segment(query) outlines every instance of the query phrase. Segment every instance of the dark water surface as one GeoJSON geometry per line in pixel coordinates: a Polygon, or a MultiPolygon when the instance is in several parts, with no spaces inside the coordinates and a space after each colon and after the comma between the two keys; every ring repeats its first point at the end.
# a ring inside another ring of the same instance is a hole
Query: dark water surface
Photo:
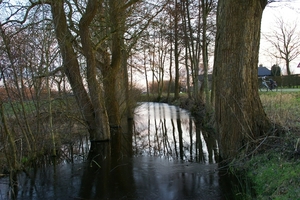
{"type": "Polygon", "coordinates": [[[18,199],[30,200],[49,199],[116,199],[149,200],[156,199],[166,200],[201,199],[208,200],[233,199],[232,190],[230,186],[231,181],[225,176],[221,176],[218,170],[217,161],[218,150],[216,140],[211,134],[204,132],[198,122],[190,116],[188,112],[177,107],[159,103],[142,103],[135,111],[133,136],[128,148],[132,148],[133,156],[121,155],[115,157],[111,154],[106,154],[107,150],[92,154],[92,159],[88,161],[77,156],[71,164],[68,159],[57,165],[49,165],[36,169],[32,169],[18,175],[15,189],[9,188],[9,177],[0,179],[0,200],[10,198],[14,191],[18,199]]]}

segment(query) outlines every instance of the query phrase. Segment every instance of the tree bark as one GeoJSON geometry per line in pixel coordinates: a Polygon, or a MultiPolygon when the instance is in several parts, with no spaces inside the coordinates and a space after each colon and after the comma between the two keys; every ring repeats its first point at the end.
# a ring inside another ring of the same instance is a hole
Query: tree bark
{"type": "MultiPolygon", "coordinates": [[[[99,127],[105,125],[101,122],[96,120],[95,115],[95,110],[86,90],[83,84],[83,81],[80,72],[79,64],[77,58],[77,56],[72,46],[72,42],[73,38],[69,30],[68,30],[66,18],[64,10],[64,0],[56,0],[51,2],[51,9],[55,31],[58,42],[63,60],[64,70],[68,78],[76,99],[77,103],[81,109],[82,115],[88,127],[89,132],[91,141],[98,140],[109,140],[109,134],[106,129],[99,129],[99,127]]],[[[87,61],[92,62],[92,59],[88,58],[87,61]]]]}
{"type": "Polygon", "coordinates": [[[234,158],[247,143],[270,131],[271,124],[264,111],[261,103],[258,91],[257,70],[260,35],[260,30],[262,14],[263,10],[267,3],[267,0],[251,0],[247,1],[233,0],[219,0],[218,4],[217,27],[214,68],[215,112],[216,128],[219,135],[220,156],[224,159],[234,158]]]}
{"type": "Polygon", "coordinates": [[[121,71],[122,57],[121,49],[122,51],[122,40],[124,32],[125,19],[125,12],[124,8],[125,4],[123,0],[121,1],[113,0],[109,0],[109,14],[110,18],[111,38],[111,62],[106,64],[102,70],[103,75],[104,77],[103,82],[105,90],[105,97],[109,119],[110,127],[120,127],[121,119],[118,97],[118,82],[121,80],[117,80],[121,71]]]}
{"type": "Polygon", "coordinates": [[[81,19],[79,25],[79,30],[82,46],[83,53],[86,59],[87,65],[87,79],[90,97],[93,109],[95,121],[96,122],[95,127],[98,133],[96,134],[100,134],[103,139],[107,139],[110,138],[110,132],[108,119],[106,111],[104,99],[102,91],[99,82],[97,78],[97,66],[95,56],[95,50],[93,49],[93,45],[91,39],[91,35],[89,29],[89,27],[96,14],[98,10],[99,4],[102,3],[97,0],[89,0],[87,5],[86,10],[81,19]]]}

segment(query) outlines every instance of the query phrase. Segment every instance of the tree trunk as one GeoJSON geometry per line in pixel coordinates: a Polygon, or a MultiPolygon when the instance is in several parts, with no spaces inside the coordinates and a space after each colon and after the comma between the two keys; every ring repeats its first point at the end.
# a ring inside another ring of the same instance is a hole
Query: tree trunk
{"type": "Polygon", "coordinates": [[[199,42],[195,42],[193,34],[194,30],[197,34],[197,39],[195,40],[199,41],[200,40],[199,35],[200,37],[200,14],[198,21],[197,19],[198,27],[195,31],[193,27],[192,26],[192,20],[190,14],[190,2],[186,1],[185,2],[185,9],[184,9],[186,17],[184,18],[186,22],[186,27],[188,31],[186,31],[187,43],[188,41],[187,47],[189,51],[189,55],[188,55],[190,60],[192,72],[193,92],[193,98],[198,100],[201,95],[201,91],[199,91],[198,79],[199,73],[199,66],[200,64],[199,59],[200,53],[199,42]]]}
{"type": "Polygon", "coordinates": [[[286,60],[286,66],[287,74],[290,75],[292,74],[290,68],[290,64],[289,60],[286,60]]]}
{"type": "Polygon", "coordinates": [[[172,85],[173,78],[172,73],[173,61],[172,63],[173,59],[173,46],[172,41],[173,43],[172,34],[171,32],[170,37],[170,53],[169,57],[170,55],[169,70],[169,80],[168,87],[167,98],[167,102],[171,101],[170,100],[170,96],[172,85]]]}
{"type": "Polygon", "coordinates": [[[175,3],[175,9],[174,26],[174,50],[175,68],[175,80],[174,96],[174,100],[179,99],[179,30],[178,26],[179,20],[179,12],[180,12],[179,8],[179,4],[176,0],[175,3]]]}
{"type": "Polygon", "coordinates": [[[124,0],[121,1],[111,0],[109,2],[109,10],[111,34],[111,63],[106,65],[102,72],[104,76],[103,82],[105,90],[106,104],[109,118],[109,122],[111,127],[120,127],[121,120],[120,113],[119,103],[117,95],[118,93],[118,74],[121,72],[122,56],[121,52],[123,43],[122,40],[124,32],[125,15],[125,11],[123,7],[124,6],[124,0]]]}
{"type": "Polygon", "coordinates": [[[146,59],[147,59],[146,55],[146,51],[144,47],[144,49],[143,64],[144,70],[145,80],[146,86],[147,98],[149,101],[150,95],[149,97],[150,92],[149,87],[149,83],[147,73],[147,64],[146,59]]]}
{"type": "MultiPolygon", "coordinates": [[[[0,34],[1,34],[4,45],[3,47],[5,48],[9,61],[9,63],[11,66],[15,83],[16,90],[20,97],[19,103],[22,109],[21,108],[22,113],[20,116],[17,114],[16,107],[11,104],[12,109],[14,113],[16,119],[21,129],[26,141],[30,153],[35,157],[36,153],[36,149],[35,138],[30,127],[29,122],[29,121],[26,116],[24,99],[24,95],[22,95],[22,90],[25,88],[20,88],[19,83],[19,74],[17,69],[18,67],[15,61],[15,57],[13,52],[11,48],[13,45],[10,38],[5,32],[2,26],[0,28],[0,34]],[[24,122],[21,122],[21,117],[23,117],[24,122]]],[[[10,96],[11,92],[9,92],[10,88],[7,83],[5,76],[3,76],[3,69],[1,69],[2,78],[3,78],[2,82],[9,98],[11,98],[10,96]]],[[[12,103],[11,100],[10,103],[12,103]]],[[[12,99],[14,98],[13,96],[12,99]]]]}
{"type": "Polygon", "coordinates": [[[187,79],[186,77],[186,82],[188,97],[190,99],[192,99],[190,87],[190,71],[189,67],[193,68],[193,64],[189,65],[189,58],[192,62],[191,51],[191,49],[190,51],[192,45],[190,45],[189,39],[190,39],[188,35],[188,30],[187,26],[188,22],[187,18],[190,19],[188,15],[188,14],[189,13],[184,11],[187,10],[188,12],[188,7],[187,9],[185,9],[185,5],[187,8],[188,6],[188,2],[184,2],[183,5],[184,9],[182,9],[183,17],[183,30],[185,37],[184,36],[185,52],[185,63],[186,73],[187,79]]]}
{"type": "Polygon", "coordinates": [[[15,141],[15,137],[13,133],[9,130],[9,124],[7,124],[6,116],[4,112],[4,108],[3,103],[1,98],[0,101],[0,108],[1,126],[3,137],[4,138],[8,140],[8,145],[5,145],[5,151],[7,152],[6,155],[7,161],[11,171],[11,173],[13,173],[18,170],[20,166],[19,165],[17,157],[17,149],[15,141]]]}
{"type": "Polygon", "coordinates": [[[202,49],[204,74],[203,73],[204,78],[203,83],[202,82],[204,88],[205,98],[205,103],[206,111],[208,112],[210,109],[210,100],[208,75],[208,62],[207,43],[207,24],[208,6],[208,2],[204,0],[201,0],[202,14],[202,20],[203,24],[202,33],[203,37],[202,42],[202,49]]]}
{"type": "Polygon", "coordinates": [[[224,159],[232,158],[238,154],[244,145],[262,135],[267,133],[271,128],[271,124],[264,111],[260,100],[258,91],[257,70],[260,35],[260,28],[263,9],[267,5],[267,0],[251,0],[247,1],[233,0],[219,0],[218,4],[217,27],[217,31],[215,51],[214,73],[215,95],[215,113],[216,127],[219,137],[220,156],[224,159]]]}
{"type": "MultiPolygon", "coordinates": [[[[63,60],[64,70],[68,78],[76,99],[77,103],[81,109],[82,115],[88,127],[91,141],[108,140],[109,138],[109,132],[104,128],[100,128],[98,127],[105,126],[104,123],[95,117],[95,110],[86,90],[85,89],[81,75],[79,65],[76,54],[72,46],[73,37],[68,29],[67,24],[66,18],[64,10],[64,0],[56,0],[51,2],[51,8],[55,30],[56,35],[60,49],[63,60]]],[[[90,63],[93,60],[87,59],[90,63]]]]}
{"type": "Polygon", "coordinates": [[[108,119],[105,106],[102,90],[98,81],[97,76],[97,66],[95,56],[95,52],[93,49],[93,45],[91,39],[91,35],[89,29],[90,25],[96,14],[98,10],[98,0],[89,0],[87,5],[86,10],[81,19],[79,25],[79,31],[82,45],[83,53],[86,59],[87,65],[87,80],[89,91],[91,101],[93,109],[97,132],[103,136],[103,139],[107,139],[110,138],[110,133],[108,119]]]}

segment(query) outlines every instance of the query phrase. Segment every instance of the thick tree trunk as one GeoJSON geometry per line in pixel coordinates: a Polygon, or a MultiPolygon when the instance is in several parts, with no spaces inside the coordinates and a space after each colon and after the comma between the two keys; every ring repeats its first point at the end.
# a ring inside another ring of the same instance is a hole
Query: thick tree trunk
{"type": "Polygon", "coordinates": [[[125,100],[120,98],[119,93],[124,91],[122,79],[122,68],[121,70],[122,62],[122,48],[124,43],[123,36],[125,31],[126,9],[128,5],[126,5],[124,0],[109,0],[109,15],[111,36],[111,44],[110,48],[111,56],[110,63],[104,63],[106,64],[102,69],[103,79],[103,83],[105,91],[105,98],[107,111],[109,119],[109,124],[111,128],[111,133],[113,152],[114,154],[119,152],[121,148],[121,136],[122,132],[121,127],[121,112],[120,110],[121,102],[125,100]]]}
{"type": "Polygon", "coordinates": [[[237,0],[219,0],[218,4],[217,27],[217,31],[215,51],[214,73],[215,99],[215,115],[217,132],[219,133],[220,153],[223,159],[233,158],[247,143],[266,133],[270,130],[271,125],[263,109],[258,92],[257,70],[260,35],[260,29],[262,14],[264,8],[268,0],[249,0],[245,1],[237,0]]]}
{"type": "Polygon", "coordinates": [[[121,120],[119,100],[118,97],[118,85],[119,81],[118,79],[120,72],[121,74],[122,54],[121,52],[123,43],[122,40],[124,32],[125,15],[125,11],[123,7],[125,5],[124,0],[121,1],[111,0],[109,2],[110,29],[111,27],[111,63],[106,63],[102,71],[104,78],[103,82],[105,91],[106,104],[109,118],[109,122],[111,127],[120,127],[121,120]]]}
{"type": "MultiPolygon", "coordinates": [[[[68,78],[76,99],[78,105],[81,110],[83,117],[87,124],[89,130],[90,136],[90,140],[109,140],[109,134],[106,130],[98,127],[106,125],[99,121],[99,117],[96,121],[95,114],[95,109],[83,84],[83,81],[80,72],[79,64],[77,58],[77,56],[72,46],[72,42],[73,38],[69,30],[68,30],[66,18],[64,10],[64,0],[56,0],[51,2],[51,8],[55,30],[56,35],[60,49],[63,60],[64,70],[68,78]]],[[[88,59],[90,63],[93,60],[88,59]]]]}

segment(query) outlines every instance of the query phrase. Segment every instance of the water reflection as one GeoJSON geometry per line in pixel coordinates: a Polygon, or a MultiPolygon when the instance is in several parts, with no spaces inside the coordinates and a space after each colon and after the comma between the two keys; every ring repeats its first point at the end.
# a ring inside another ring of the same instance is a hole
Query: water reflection
{"type": "MultiPolygon", "coordinates": [[[[179,199],[227,199],[224,190],[220,187],[221,179],[218,173],[216,161],[217,155],[217,147],[215,138],[210,134],[202,130],[201,125],[186,111],[174,106],[156,103],[142,103],[136,110],[133,123],[128,125],[129,130],[133,130],[133,137],[129,137],[129,131],[123,134],[123,147],[127,153],[121,154],[114,154],[109,143],[98,143],[96,148],[84,157],[78,155],[84,154],[88,145],[84,142],[79,142],[77,146],[64,147],[64,153],[69,159],[56,165],[49,165],[36,169],[31,169],[23,173],[18,174],[17,181],[18,186],[17,199],[31,200],[48,199],[150,199],[174,200],[179,199]],[[83,162],[78,159],[69,158],[71,155],[75,157],[76,152],[79,158],[89,157],[83,162]],[[133,148],[133,157],[130,153],[133,148]],[[73,163],[68,161],[79,161],[73,163]]],[[[0,200],[12,197],[12,190],[8,187],[9,178],[2,178],[0,182],[0,200]]]]}
{"type": "MultiPolygon", "coordinates": [[[[118,165],[114,165],[109,161],[103,161],[101,162],[97,159],[98,164],[93,163],[77,164],[68,164],[58,165],[55,170],[52,166],[42,169],[32,171],[27,174],[20,174],[18,178],[19,182],[19,188],[18,199],[28,200],[31,199],[125,199],[134,199],[138,200],[143,199],[173,200],[178,199],[223,199],[223,194],[219,186],[219,178],[216,169],[216,164],[210,165],[205,165],[197,163],[189,163],[177,161],[170,161],[163,158],[151,157],[144,157],[124,158],[118,161],[118,165]]],[[[3,187],[1,187],[1,194],[0,199],[7,199],[3,193],[3,187]]]]}
{"type": "Polygon", "coordinates": [[[175,106],[171,106],[167,104],[159,103],[142,103],[136,110],[134,124],[135,122],[134,142],[135,154],[161,156],[166,157],[169,159],[179,159],[187,161],[193,161],[215,163],[218,156],[217,142],[213,134],[210,134],[201,129],[201,123],[194,120],[192,116],[186,111],[175,106]]]}
{"type": "Polygon", "coordinates": [[[133,171],[135,183],[138,187],[139,196],[143,198],[142,194],[144,194],[145,199],[220,199],[222,195],[218,185],[218,177],[215,171],[216,166],[201,165],[197,163],[189,163],[189,164],[178,161],[170,162],[163,158],[151,157],[153,158],[143,157],[134,161],[135,166],[133,171]]]}

